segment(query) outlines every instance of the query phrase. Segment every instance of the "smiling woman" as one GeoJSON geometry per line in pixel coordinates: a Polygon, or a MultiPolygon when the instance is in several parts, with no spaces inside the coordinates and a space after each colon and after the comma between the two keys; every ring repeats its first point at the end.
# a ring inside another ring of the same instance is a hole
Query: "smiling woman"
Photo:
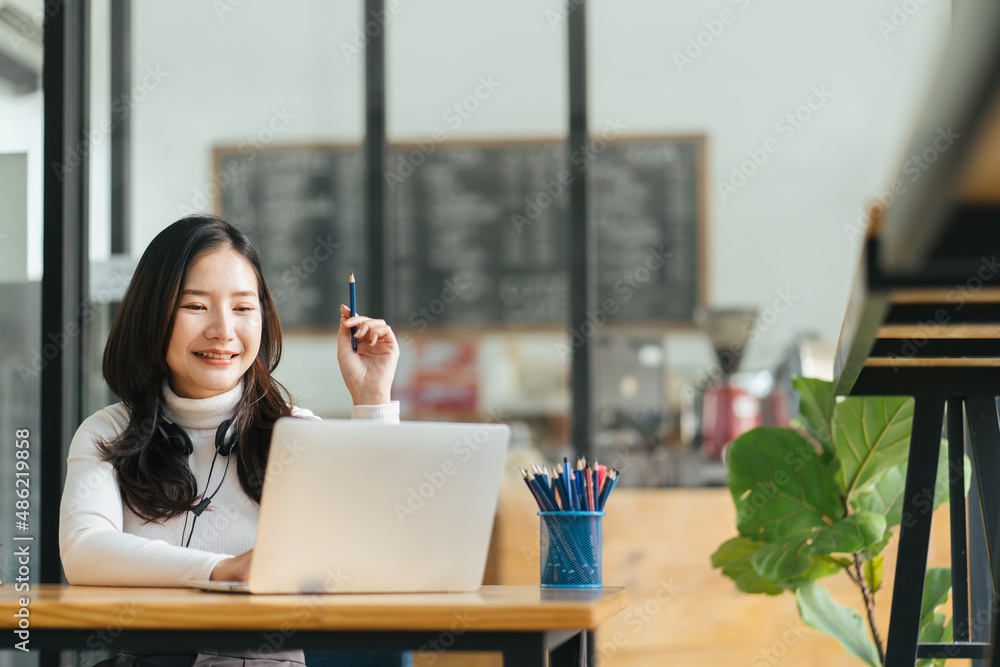
{"type": "Polygon", "coordinates": [[[170,384],[175,393],[184,398],[204,398],[233,389],[258,354],[262,326],[260,301],[257,292],[257,279],[252,268],[244,258],[231,248],[203,254],[191,267],[181,293],[167,352],[167,364],[170,369],[170,384]]]}
{"type": "MultiPolygon", "coordinates": [[[[273,299],[262,272],[258,254],[245,235],[223,219],[193,215],[173,223],[154,238],[142,256],[112,325],[103,359],[104,379],[122,402],[97,412],[81,424],[70,447],[60,514],[60,552],[67,579],[74,584],[126,586],[183,586],[187,580],[247,580],[254,544],[259,506],[273,424],[281,416],[316,418],[310,411],[294,406],[288,393],[272,376],[281,356],[281,330],[273,299]],[[234,462],[237,479],[226,473],[234,462]]],[[[388,399],[399,353],[396,337],[384,321],[353,315],[342,305],[336,357],[354,402],[353,418],[398,422],[400,406],[388,399]],[[351,348],[351,327],[357,327],[358,352],[351,348]]],[[[128,667],[136,662],[191,665],[196,656],[121,655],[115,661],[115,667],[128,667]]],[[[304,661],[302,650],[272,652],[269,662],[300,664],[304,661]]],[[[245,652],[230,652],[241,665],[245,652]]]]}

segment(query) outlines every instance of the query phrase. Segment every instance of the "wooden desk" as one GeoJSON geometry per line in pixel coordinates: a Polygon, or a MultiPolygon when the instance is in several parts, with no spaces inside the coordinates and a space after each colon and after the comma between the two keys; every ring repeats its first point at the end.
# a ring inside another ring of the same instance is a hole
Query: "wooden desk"
{"type": "MultiPolygon", "coordinates": [[[[146,648],[150,650],[211,648],[276,650],[290,648],[344,650],[440,652],[445,651],[502,651],[505,665],[546,665],[546,654],[552,650],[552,665],[582,665],[586,633],[626,608],[629,600],[625,588],[581,589],[544,589],[534,586],[485,586],[473,593],[337,595],[281,595],[261,596],[215,593],[173,588],[121,588],[34,584],[29,592],[29,648],[37,650],[146,648]]],[[[0,588],[0,629],[17,629],[20,593],[10,583],[0,588]]]]}

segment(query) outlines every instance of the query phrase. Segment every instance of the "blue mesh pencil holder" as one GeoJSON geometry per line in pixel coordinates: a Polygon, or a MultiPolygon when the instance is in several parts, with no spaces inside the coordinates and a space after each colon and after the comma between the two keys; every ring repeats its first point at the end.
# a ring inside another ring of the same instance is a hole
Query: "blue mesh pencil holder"
{"type": "Polygon", "coordinates": [[[602,519],[605,511],[541,511],[540,546],[540,583],[542,588],[602,588],[602,519]]]}

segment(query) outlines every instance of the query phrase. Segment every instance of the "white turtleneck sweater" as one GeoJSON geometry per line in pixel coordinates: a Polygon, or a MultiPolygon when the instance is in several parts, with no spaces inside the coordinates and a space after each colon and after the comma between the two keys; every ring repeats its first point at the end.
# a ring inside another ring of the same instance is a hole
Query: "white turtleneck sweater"
{"type": "MultiPolygon", "coordinates": [[[[234,460],[217,494],[198,520],[189,547],[181,547],[185,515],[158,522],[145,522],[124,506],[112,465],[101,460],[96,443],[112,441],[128,426],[129,414],[122,402],[95,413],[80,425],[69,448],[66,479],[61,503],[59,537],[60,553],[67,580],[73,584],[119,586],[184,586],[186,580],[208,580],[214,567],[223,559],[246,552],[254,546],[259,506],[242,491],[234,460]]],[[[233,417],[243,386],[207,399],[189,399],[178,397],[164,380],[162,392],[164,417],[186,429],[195,450],[188,461],[197,483],[198,493],[214,491],[223,477],[226,459],[217,458],[210,483],[207,476],[215,451],[214,438],[220,422],[233,417]]],[[[391,422],[399,422],[399,403],[381,405],[352,407],[352,418],[391,422]]],[[[293,407],[294,416],[319,419],[308,410],[293,407]]],[[[190,515],[186,531],[191,532],[190,515]]]]}

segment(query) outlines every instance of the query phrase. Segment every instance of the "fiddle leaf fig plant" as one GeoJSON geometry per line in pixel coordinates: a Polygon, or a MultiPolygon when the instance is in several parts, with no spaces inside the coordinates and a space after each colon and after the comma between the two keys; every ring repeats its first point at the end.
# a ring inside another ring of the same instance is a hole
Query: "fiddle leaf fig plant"
{"type": "MultiPolygon", "coordinates": [[[[831,382],[801,377],[793,380],[800,397],[800,415],[789,428],[760,426],[734,439],[726,451],[727,483],[735,504],[737,535],[721,544],[710,560],[745,593],[774,595],[793,592],[800,616],[807,625],[836,639],[846,652],[873,667],[882,667],[886,657],[875,615],[875,594],[882,588],[884,577],[883,550],[902,519],[902,504],[913,415],[913,399],[904,397],[848,397],[837,402],[831,382]],[[843,572],[859,590],[868,624],[856,609],[839,604],[818,580],[843,572]]],[[[950,595],[950,568],[930,568],[926,574],[919,640],[926,642],[951,642],[952,624],[939,609],[950,595]]],[[[946,445],[942,445],[935,490],[929,489],[916,501],[919,511],[930,511],[948,498],[949,471],[946,445]]],[[[944,665],[944,660],[921,660],[918,665],[944,665]]],[[[970,467],[967,462],[965,484],[968,489],[970,467]]]]}

